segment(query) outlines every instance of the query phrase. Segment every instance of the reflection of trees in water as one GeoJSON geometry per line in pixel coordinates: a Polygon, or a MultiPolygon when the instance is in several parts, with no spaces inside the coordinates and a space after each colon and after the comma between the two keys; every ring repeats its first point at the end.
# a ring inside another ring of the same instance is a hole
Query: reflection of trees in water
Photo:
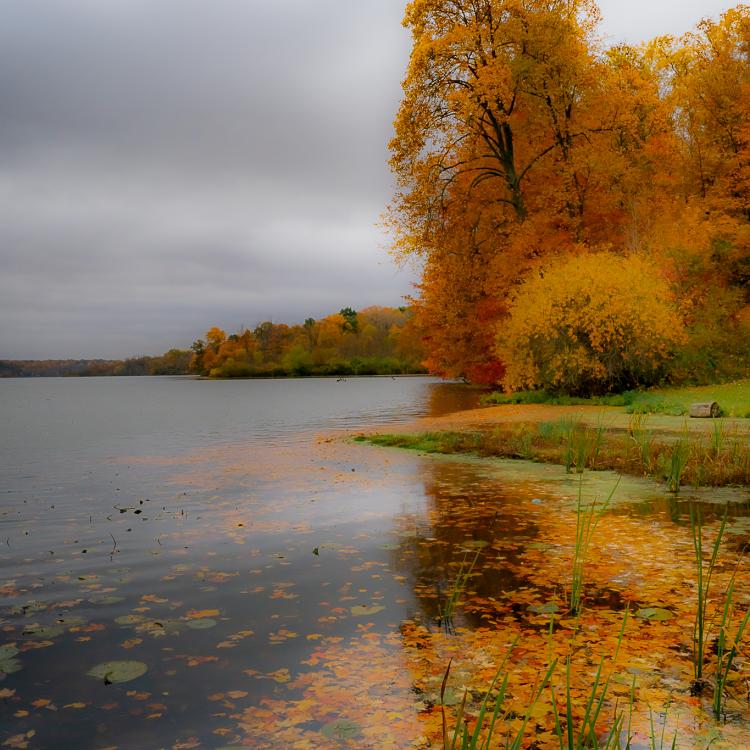
{"type": "Polygon", "coordinates": [[[428,415],[434,417],[459,411],[478,408],[481,397],[485,394],[491,392],[490,389],[452,382],[432,384],[429,389],[429,396],[428,415]]]}
{"type": "Polygon", "coordinates": [[[615,506],[614,511],[630,516],[662,518],[687,529],[690,527],[690,505],[699,510],[705,524],[718,523],[727,515],[727,526],[729,533],[725,542],[736,554],[744,553],[750,546],[750,503],[747,499],[747,493],[745,489],[736,488],[742,495],[743,502],[732,502],[731,488],[719,488],[712,500],[697,500],[686,494],[669,494],[663,497],[653,498],[645,501],[615,506]]]}
{"type": "Polygon", "coordinates": [[[449,461],[424,461],[424,492],[428,502],[426,514],[401,516],[397,521],[401,540],[394,554],[394,567],[410,578],[424,618],[435,621],[451,595],[456,578],[463,567],[464,573],[476,556],[476,562],[466,587],[466,599],[483,602],[483,607],[461,614],[464,624],[475,626],[486,622],[494,607],[492,599],[502,600],[504,592],[512,591],[523,585],[513,571],[526,544],[536,536],[536,526],[524,517],[511,491],[474,464],[449,461]]]}

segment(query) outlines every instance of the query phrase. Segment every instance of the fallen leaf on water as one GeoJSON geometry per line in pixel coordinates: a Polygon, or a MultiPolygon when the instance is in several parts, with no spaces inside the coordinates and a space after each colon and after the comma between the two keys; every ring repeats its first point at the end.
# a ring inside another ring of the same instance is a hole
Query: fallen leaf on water
{"type": "Polygon", "coordinates": [[[350,608],[351,614],[354,616],[366,616],[373,615],[382,611],[386,608],[381,605],[366,606],[364,605],[356,605],[350,608]]]}
{"type": "Polygon", "coordinates": [[[186,613],[185,618],[190,619],[212,618],[218,616],[221,612],[217,609],[205,609],[203,610],[190,610],[186,613]]]}

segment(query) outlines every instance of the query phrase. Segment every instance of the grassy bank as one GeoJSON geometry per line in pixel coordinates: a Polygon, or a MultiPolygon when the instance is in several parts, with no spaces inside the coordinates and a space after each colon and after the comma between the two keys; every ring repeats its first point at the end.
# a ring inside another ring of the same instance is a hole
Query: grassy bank
{"type": "Polygon", "coordinates": [[[674,438],[649,430],[647,419],[634,415],[627,430],[611,430],[602,424],[592,427],[568,417],[546,422],[499,425],[489,429],[480,429],[360,436],[357,440],[377,445],[412,449],[427,453],[450,454],[470,454],[489,457],[513,458],[562,465],[570,472],[580,472],[585,469],[614,471],[623,474],[651,477],[666,484],[671,491],[678,492],[681,485],[704,486],[750,485],[750,448],[746,437],[735,428],[727,429],[721,420],[714,420],[712,432],[704,436],[686,432],[674,438]]]}
{"type": "Polygon", "coordinates": [[[620,394],[589,398],[581,398],[550,394],[544,391],[523,391],[511,394],[491,393],[483,399],[484,405],[521,404],[576,405],[590,405],[623,406],[629,414],[663,414],[677,416],[688,414],[690,405],[696,402],[717,401],[721,407],[723,415],[743,418],[750,417],[750,380],[743,380],[730,383],[705,386],[654,389],[646,391],[630,391],[620,394]]]}

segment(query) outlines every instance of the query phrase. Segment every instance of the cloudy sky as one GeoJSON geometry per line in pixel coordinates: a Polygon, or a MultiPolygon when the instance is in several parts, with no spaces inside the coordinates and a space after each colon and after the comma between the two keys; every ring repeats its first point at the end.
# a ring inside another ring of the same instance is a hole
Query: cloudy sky
{"type": "MultiPolygon", "coordinates": [[[[387,147],[409,50],[409,36],[400,24],[405,0],[0,0],[0,358],[116,357],[159,353],[173,346],[186,347],[213,324],[233,331],[268,319],[286,323],[321,316],[345,306],[398,305],[411,287],[414,272],[397,268],[386,253],[387,238],[376,225],[394,187],[387,169],[387,147]]],[[[715,16],[735,3],[712,0],[603,0],[604,32],[614,41],[638,41],[658,34],[686,32],[701,16],[715,16]]]]}

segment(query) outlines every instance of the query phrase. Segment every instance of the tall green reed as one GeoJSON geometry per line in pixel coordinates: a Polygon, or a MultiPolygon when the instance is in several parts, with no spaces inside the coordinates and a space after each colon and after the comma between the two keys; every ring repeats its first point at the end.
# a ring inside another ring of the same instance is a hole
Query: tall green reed
{"type": "Polygon", "coordinates": [[[465,555],[444,605],[439,608],[439,619],[447,631],[451,631],[453,623],[454,614],[480,556],[480,551],[477,551],[472,561],[467,565],[467,556],[465,555]]]}
{"type": "Polygon", "coordinates": [[[746,612],[733,636],[730,632],[734,602],[734,587],[737,570],[736,566],[726,591],[724,604],[718,627],[718,636],[716,640],[716,671],[712,707],[715,718],[719,719],[724,711],[726,692],[726,687],[731,669],[750,617],[750,609],[746,612]]]}
{"type": "Polygon", "coordinates": [[[669,472],[666,479],[668,491],[672,493],[679,493],[683,474],[687,463],[689,453],[687,444],[681,439],[676,441],[672,447],[669,468],[669,472]]]}
{"type": "Polygon", "coordinates": [[[693,631],[693,660],[694,676],[693,691],[697,693],[701,692],[705,685],[703,675],[706,651],[710,634],[710,622],[708,618],[708,605],[712,579],[716,569],[720,546],[726,526],[728,506],[727,508],[712,547],[707,567],[704,561],[703,548],[703,532],[702,515],[699,506],[690,504],[690,520],[697,578],[697,605],[693,631]]]}
{"type": "MultiPolygon", "coordinates": [[[[472,730],[466,715],[466,704],[469,690],[465,690],[450,731],[445,706],[445,692],[451,668],[450,662],[444,675],[440,692],[443,750],[489,750],[491,742],[499,721],[508,718],[510,712],[503,710],[507,695],[508,677],[505,666],[518,641],[516,637],[483,697],[477,717],[472,730]]],[[[548,668],[546,673],[534,690],[531,702],[526,707],[521,724],[512,737],[508,736],[505,742],[505,750],[520,750],[529,721],[541,696],[549,684],[557,664],[556,659],[548,668]]]]}
{"type": "Polygon", "coordinates": [[[577,614],[581,609],[585,580],[585,566],[596,530],[602,515],[609,505],[619,483],[619,479],[603,504],[598,505],[595,498],[591,503],[584,504],[583,499],[583,477],[579,482],[576,512],[576,528],[569,603],[570,612],[577,614]]]}

